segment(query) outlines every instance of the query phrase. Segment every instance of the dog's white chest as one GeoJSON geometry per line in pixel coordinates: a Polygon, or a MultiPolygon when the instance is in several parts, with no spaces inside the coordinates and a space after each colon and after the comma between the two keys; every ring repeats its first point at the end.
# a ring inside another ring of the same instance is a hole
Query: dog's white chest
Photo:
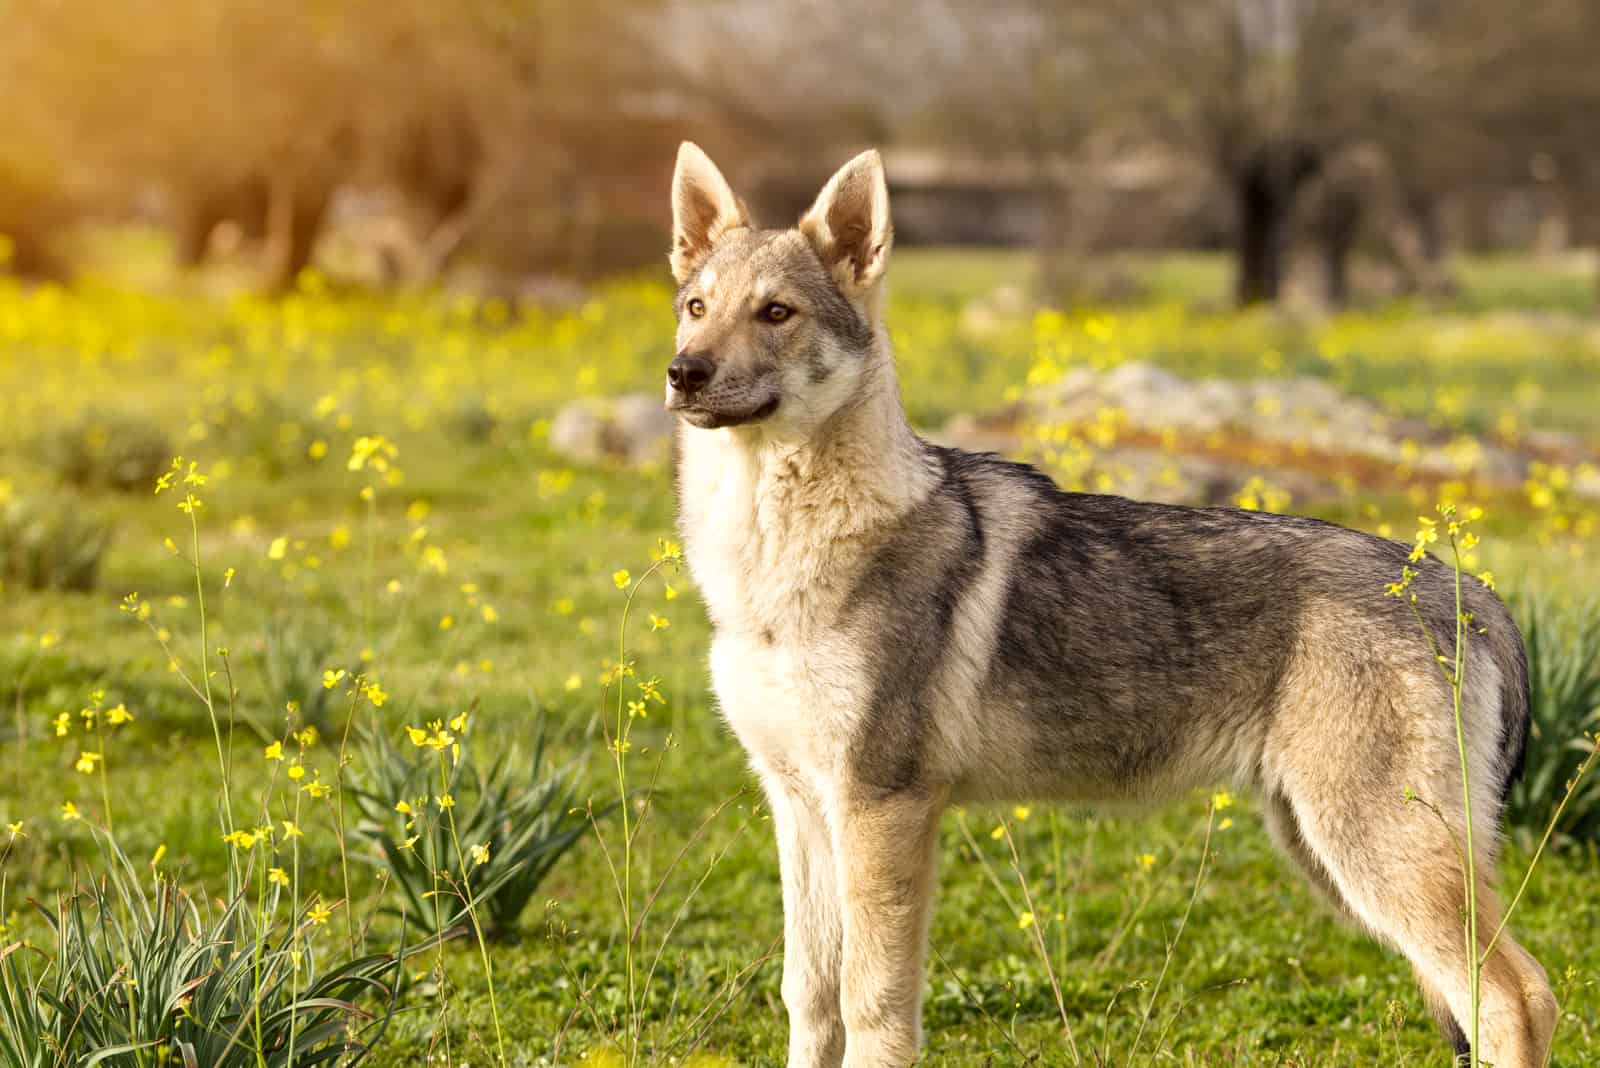
{"type": "Polygon", "coordinates": [[[724,715],[740,741],[763,770],[832,778],[843,759],[856,724],[853,710],[863,707],[862,674],[858,656],[832,637],[801,647],[793,641],[768,641],[761,635],[733,632],[719,633],[711,646],[711,665],[714,686],[724,715]]]}

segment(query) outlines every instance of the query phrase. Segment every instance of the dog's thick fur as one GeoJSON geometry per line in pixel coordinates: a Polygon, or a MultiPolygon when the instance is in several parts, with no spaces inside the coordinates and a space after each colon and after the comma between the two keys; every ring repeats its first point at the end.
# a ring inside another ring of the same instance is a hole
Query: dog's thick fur
{"type": "MultiPolygon", "coordinates": [[[[1291,861],[1338,911],[1407,955],[1442,1026],[1460,1049],[1469,1006],[1458,842],[1465,838],[1451,696],[1408,606],[1382,592],[1406,560],[1407,547],[1314,520],[1224,509],[1189,509],[1062,492],[1034,468],[927,444],[907,426],[880,308],[891,235],[886,187],[877,153],[864,153],[837,172],[795,230],[759,230],[710,159],[685,143],[673,185],[678,340],[666,405],[680,415],[677,473],[682,536],[716,631],[710,658],[716,694],[769,795],[782,866],[786,943],[782,993],[790,1018],[789,1065],[903,1066],[917,1058],[925,946],[941,810],[951,801],[1048,798],[1079,802],[1159,799],[1225,780],[1260,791],[1270,832],[1291,861]],[[1408,787],[1450,820],[1403,799],[1408,787]]],[[[1520,634],[1491,591],[1468,581],[1465,602],[1485,632],[1469,645],[1463,711],[1480,873],[1493,872],[1501,801],[1519,764],[1528,721],[1527,673],[1520,634]]],[[[1484,967],[1481,1030],[1484,1057],[1500,1068],[1537,1068],[1558,1016],[1543,968],[1505,934],[1484,967]]],[[[1423,617],[1448,654],[1455,628],[1450,572],[1428,559],[1414,585],[1423,617]]],[[[1500,909],[1487,881],[1477,889],[1484,940],[1497,928],[1500,909]]]]}

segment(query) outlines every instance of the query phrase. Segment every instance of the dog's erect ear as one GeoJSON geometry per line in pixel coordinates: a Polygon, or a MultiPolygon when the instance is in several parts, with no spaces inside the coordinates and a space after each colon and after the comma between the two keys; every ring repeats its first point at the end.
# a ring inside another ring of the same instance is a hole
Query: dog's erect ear
{"type": "Polygon", "coordinates": [[[801,219],[799,226],[847,294],[859,296],[871,289],[884,273],[892,240],[887,187],[881,158],[877,150],[869,150],[852,159],[829,180],[811,209],[801,219]]]}
{"type": "Polygon", "coordinates": [[[721,172],[705,153],[694,143],[686,141],[680,144],[673,181],[672,198],[674,228],[672,249],[669,257],[673,273],[680,286],[688,279],[709,254],[719,239],[730,230],[749,227],[751,223],[744,205],[735,195],[721,172]]]}

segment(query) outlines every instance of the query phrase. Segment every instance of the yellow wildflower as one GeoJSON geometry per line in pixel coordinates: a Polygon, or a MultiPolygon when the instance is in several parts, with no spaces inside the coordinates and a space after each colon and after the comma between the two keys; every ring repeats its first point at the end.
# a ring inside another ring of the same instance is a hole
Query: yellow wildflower
{"type": "Polygon", "coordinates": [[[389,471],[389,461],[397,457],[398,451],[397,447],[382,435],[363,436],[357,438],[353,446],[351,456],[347,464],[347,470],[356,471],[369,466],[380,472],[389,471]]]}

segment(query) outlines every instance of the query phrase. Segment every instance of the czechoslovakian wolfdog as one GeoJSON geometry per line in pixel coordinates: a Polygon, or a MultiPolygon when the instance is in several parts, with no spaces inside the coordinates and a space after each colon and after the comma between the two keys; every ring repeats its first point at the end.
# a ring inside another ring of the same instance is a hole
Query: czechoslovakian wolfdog
{"type": "MultiPolygon", "coordinates": [[[[951,802],[1048,799],[1076,802],[1160,800],[1224,780],[1259,791],[1270,832],[1287,857],[1340,913],[1405,954],[1446,1034],[1461,1051],[1469,1009],[1461,854],[1465,826],[1451,696],[1408,606],[1382,590],[1407,559],[1406,546],[1310,519],[1225,509],[1192,509],[1060,491],[1035,468],[925,443],[907,425],[882,314],[891,232],[887,189],[878,153],[865,152],[837,171],[795,229],[759,230],[708,156],[687,142],[680,149],[673,186],[676,353],[667,370],[666,406],[678,416],[676,477],[685,550],[716,630],[709,660],[719,704],[765,785],[779,844],[786,918],[782,996],[790,1016],[789,1066],[903,1066],[918,1057],[924,960],[941,811],[951,802]],[[1408,786],[1455,825],[1403,797],[1408,786]]],[[[1493,872],[1501,801],[1519,765],[1528,722],[1526,657],[1513,620],[1490,590],[1469,581],[1464,601],[1486,632],[1469,646],[1463,710],[1480,874],[1493,872]]],[[[1481,1051],[1498,1068],[1537,1068],[1551,1040],[1558,1012],[1541,965],[1503,934],[1482,974],[1481,1051]]],[[[1423,617],[1450,655],[1455,613],[1449,569],[1427,558],[1414,585],[1423,617]]],[[[1484,941],[1499,923],[1497,901],[1486,883],[1477,889],[1484,941]]]]}

